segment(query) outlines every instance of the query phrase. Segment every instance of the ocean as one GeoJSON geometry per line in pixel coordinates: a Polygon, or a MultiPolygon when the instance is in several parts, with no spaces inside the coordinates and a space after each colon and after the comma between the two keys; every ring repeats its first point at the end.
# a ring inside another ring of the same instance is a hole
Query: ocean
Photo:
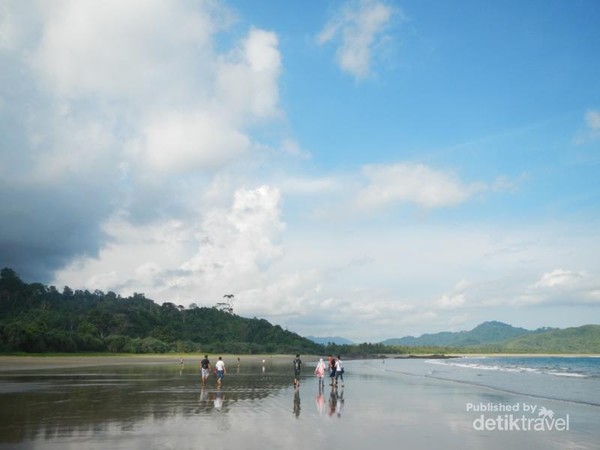
{"type": "Polygon", "coordinates": [[[600,378],[600,357],[562,356],[507,356],[505,357],[487,357],[465,358],[445,360],[429,360],[430,363],[435,363],[445,365],[454,365],[479,370],[485,370],[505,372],[515,372],[553,375],[551,376],[582,378],[600,378]]]}
{"type": "MultiPolygon", "coordinates": [[[[600,357],[546,356],[496,356],[492,357],[473,357],[426,360],[428,369],[419,370],[414,373],[424,376],[482,386],[511,393],[522,394],[542,398],[600,406],[600,357]]],[[[405,371],[409,366],[404,364],[405,371]]]]}

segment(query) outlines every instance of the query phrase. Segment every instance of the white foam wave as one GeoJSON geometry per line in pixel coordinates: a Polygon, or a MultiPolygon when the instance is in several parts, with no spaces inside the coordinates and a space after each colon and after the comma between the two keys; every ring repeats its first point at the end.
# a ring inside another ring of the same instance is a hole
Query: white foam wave
{"type": "Polygon", "coordinates": [[[549,375],[576,378],[588,378],[588,376],[580,373],[567,372],[568,368],[564,368],[565,371],[560,371],[543,368],[537,368],[518,366],[489,365],[477,363],[467,363],[452,361],[427,360],[426,363],[441,365],[488,371],[496,371],[514,373],[529,373],[540,374],[545,373],[549,375]]]}

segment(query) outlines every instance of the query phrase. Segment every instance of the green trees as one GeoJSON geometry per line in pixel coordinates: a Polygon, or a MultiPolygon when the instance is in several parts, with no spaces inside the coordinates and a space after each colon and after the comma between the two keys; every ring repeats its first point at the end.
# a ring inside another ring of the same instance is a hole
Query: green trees
{"type": "Polygon", "coordinates": [[[6,268],[0,271],[0,352],[73,352],[102,351],[135,353],[194,352],[198,351],[232,353],[322,353],[323,347],[261,319],[244,318],[213,308],[201,308],[194,304],[189,309],[167,302],[160,305],[138,293],[125,298],[111,292],[73,290],[66,285],[60,293],[54,286],[47,287],[39,283],[25,284],[12,269],[6,268]]]}

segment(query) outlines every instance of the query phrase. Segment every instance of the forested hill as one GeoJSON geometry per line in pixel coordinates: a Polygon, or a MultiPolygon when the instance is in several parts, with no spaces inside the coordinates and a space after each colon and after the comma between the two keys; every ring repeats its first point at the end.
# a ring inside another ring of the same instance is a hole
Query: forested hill
{"type": "Polygon", "coordinates": [[[432,334],[425,334],[419,337],[407,336],[402,338],[388,339],[382,343],[386,345],[396,345],[412,347],[417,346],[467,347],[470,347],[502,343],[511,339],[526,335],[543,333],[552,330],[549,328],[544,328],[532,331],[517,327],[497,321],[489,321],[481,324],[469,331],[451,332],[443,332],[432,334]]]}
{"type": "Polygon", "coordinates": [[[66,286],[61,293],[54,287],[36,283],[28,284],[22,281],[12,269],[5,268],[0,271],[0,352],[99,352],[103,351],[136,353],[189,352],[197,351],[211,353],[288,353],[321,354],[324,347],[262,319],[241,317],[215,308],[198,307],[193,305],[187,308],[166,302],[160,305],[140,294],[124,298],[112,292],[72,290],[66,286]]]}

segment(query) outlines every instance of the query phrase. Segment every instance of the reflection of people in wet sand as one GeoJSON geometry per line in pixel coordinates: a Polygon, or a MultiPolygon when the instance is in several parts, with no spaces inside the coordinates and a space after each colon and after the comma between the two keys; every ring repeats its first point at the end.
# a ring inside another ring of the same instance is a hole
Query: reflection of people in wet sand
{"type": "Polygon", "coordinates": [[[319,391],[316,397],[315,402],[316,403],[317,411],[321,414],[324,412],[325,408],[325,404],[324,389],[319,388],[319,391]]]}
{"type": "Polygon", "coordinates": [[[341,417],[341,412],[344,402],[343,393],[342,389],[339,393],[337,387],[332,387],[330,395],[329,404],[329,416],[337,415],[338,418],[341,417]]]}
{"type": "Polygon", "coordinates": [[[215,395],[214,401],[214,405],[215,409],[220,410],[222,409],[223,405],[224,397],[224,393],[221,391],[217,391],[215,395]]]}
{"type": "Polygon", "coordinates": [[[200,364],[201,370],[202,384],[203,386],[206,382],[209,376],[210,372],[210,362],[207,355],[206,354],[202,360],[201,360],[200,364]]]}
{"type": "Polygon", "coordinates": [[[325,363],[322,358],[321,358],[317,364],[317,365],[314,372],[318,379],[319,389],[320,391],[322,387],[324,387],[324,376],[326,371],[326,367],[325,363]]]}
{"type": "Polygon", "coordinates": [[[337,402],[337,389],[333,386],[330,393],[329,404],[329,416],[333,416],[336,410],[337,402]]]}
{"type": "Polygon", "coordinates": [[[297,419],[299,417],[301,408],[300,405],[300,400],[299,389],[295,389],[294,392],[294,397],[293,412],[297,419]]]}
{"type": "Polygon", "coordinates": [[[221,387],[226,371],[225,364],[223,361],[221,356],[219,356],[219,358],[215,366],[215,370],[217,379],[217,386],[221,387]]]}
{"type": "Polygon", "coordinates": [[[202,403],[208,400],[208,393],[205,388],[204,385],[201,389],[200,393],[200,397],[199,399],[201,403],[202,403]]]}

